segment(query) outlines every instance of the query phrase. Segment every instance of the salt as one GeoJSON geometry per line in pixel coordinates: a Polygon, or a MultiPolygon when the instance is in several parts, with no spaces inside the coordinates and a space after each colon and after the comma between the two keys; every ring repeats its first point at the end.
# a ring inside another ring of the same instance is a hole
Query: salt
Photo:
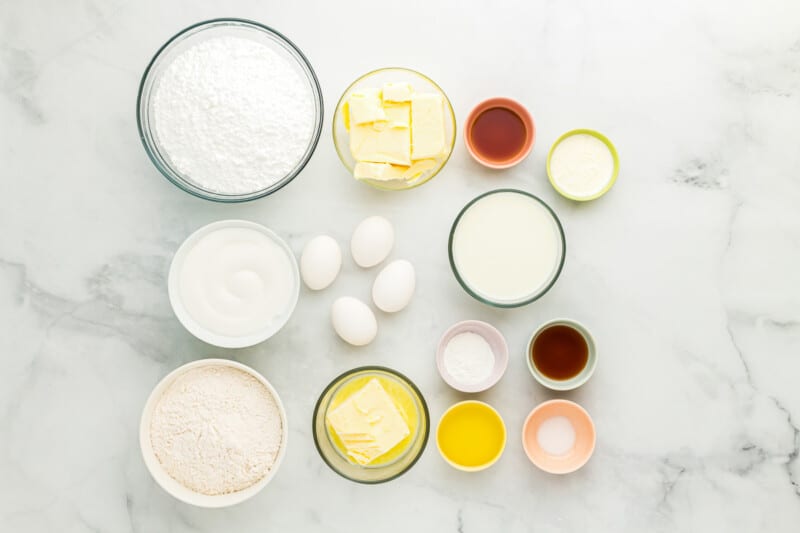
{"type": "Polygon", "coordinates": [[[561,416],[555,416],[545,420],[540,426],[537,432],[537,441],[540,447],[549,455],[558,456],[564,455],[571,451],[574,446],[576,437],[574,427],[567,417],[561,416]]]}
{"type": "Polygon", "coordinates": [[[154,124],[158,142],[172,165],[182,174],[203,189],[224,194],[247,194],[265,189],[290,173],[302,160],[314,134],[315,118],[315,104],[311,86],[296,61],[277,52],[264,43],[240,37],[224,36],[202,41],[181,52],[164,70],[156,85],[153,100],[154,124]]]}
{"type": "Polygon", "coordinates": [[[443,352],[443,361],[446,372],[456,381],[464,385],[475,385],[485,381],[491,376],[495,363],[495,356],[490,345],[481,335],[470,332],[465,332],[456,335],[449,340],[443,352]]]}

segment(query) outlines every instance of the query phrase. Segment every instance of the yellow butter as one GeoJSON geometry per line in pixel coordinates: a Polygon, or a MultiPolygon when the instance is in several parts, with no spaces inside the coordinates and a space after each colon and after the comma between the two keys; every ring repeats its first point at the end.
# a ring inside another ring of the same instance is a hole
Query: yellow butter
{"type": "Polygon", "coordinates": [[[436,160],[430,159],[422,159],[413,162],[411,166],[407,169],[403,178],[408,181],[412,181],[418,178],[423,173],[436,167],[438,163],[436,160]]]}
{"type": "Polygon", "coordinates": [[[394,127],[410,127],[411,121],[411,105],[408,103],[384,103],[383,108],[385,115],[385,121],[394,127]]]}
{"type": "Polygon", "coordinates": [[[413,90],[410,84],[406,82],[398,82],[394,83],[388,83],[384,84],[382,94],[384,102],[406,102],[410,101],[413,94],[413,90]]]}
{"type": "Polygon", "coordinates": [[[386,163],[357,162],[354,168],[354,177],[357,179],[369,179],[379,181],[403,180],[406,172],[410,167],[390,164],[386,163]]]}
{"type": "Polygon", "coordinates": [[[348,100],[349,125],[363,124],[381,120],[385,120],[386,116],[383,109],[380,91],[377,89],[364,89],[357,92],[353,92],[348,100]]]}
{"type": "Polygon", "coordinates": [[[414,161],[411,166],[394,165],[385,163],[357,162],[354,169],[354,177],[358,179],[369,179],[377,181],[385,181],[402,180],[411,181],[419,177],[422,173],[435,167],[437,163],[434,159],[421,160],[414,161]]]}
{"type": "Polygon", "coordinates": [[[344,446],[347,454],[358,464],[367,465],[396,446],[411,433],[408,425],[389,395],[376,378],[374,378],[326,415],[328,422],[344,446]]]}
{"type": "Polygon", "coordinates": [[[411,99],[411,133],[412,141],[411,158],[415,160],[438,157],[445,153],[444,104],[442,96],[438,94],[416,94],[411,99]]]}
{"type": "MultiPolygon", "coordinates": [[[[381,163],[389,163],[407,166],[411,165],[411,144],[410,129],[405,127],[394,127],[386,123],[377,122],[372,124],[357,124],[351,123],[350,138],[350,148],[353,156],[357,161],[381,163]]],[[[351,108],[351,117],[353,116],[351,108]]]]}
{"type": "Polygon", "coordinates": [[[349,104],[350,103],[346,101],[343,105],[342,110],[342,115],[344,123],[345,129],[349,131],[350,127],[349,104]]]}

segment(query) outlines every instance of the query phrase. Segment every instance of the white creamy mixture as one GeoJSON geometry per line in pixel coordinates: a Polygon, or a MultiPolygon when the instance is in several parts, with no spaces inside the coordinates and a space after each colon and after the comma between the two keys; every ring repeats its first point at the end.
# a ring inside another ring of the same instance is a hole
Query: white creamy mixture
{"type": "Polygon", "coordinates": [[[464,212],[454,232],[452,250],[457,271],[466,284],[475,292],[491,301],[510,302],[522,300],[535,294],[547,284],[555,274],[563,253],[558,226],[552,214],[538,201],[526,195],[513,192],[500,192],[485,196],[473,204],[464,212]]]}
{"type": "Polygon", "coordinates": [[[612,153],[606,144],[599,139],[589,134],[576,134],[563,139],[555,148],[550,159],[550,172],[553,179],[562,190],[571,195],[578,197],[589,197],[602,191],[611,179],[614,171],[614,161],[612,153]]]}
{"type": "Polygon", "coordinates": [[[545,420],[540,426],[537,432],[537,441],[539,445],[547,454],[557,456],[564,455],[571,451],[574,446],[576,438],[575,430],[569,419],[563,416],[555,416],[545,420]]]}
{"type": "Polygon", "coordinates": [[[241,37],[223,36],[202,41],[181,52],[164,70],[154,90],[153,103],[155,129],[158,141],[177,170],[203,189],[224,194],[246,194],[265,189],[285,176],[299,164],[314,134],[315,106],[311,87],[295,60],[270,48],[267,44],[241,37]]]}
{"type": "Polygon", "coordinates": [[[445,347],[443,354],[443,362],[447,373],[460,383],[466,385],[474,385],[485,381],[491,376],[495,363],[495,357],[490,345],[481,335],[471,332],[463,332],[452,337],[445,347]]]}
{"type": "Polygon", "coordinates": [[[275,321],[283,319],[293,306],[296,281],[291,257],[286,250],[265,234],[254,229],[239,227],[229,227],[216,230],[200,238],[187,253],[180,268],[178,281],[180,300],[187,313],[202,327],[215,334],[230,337],[239,337],[258,333],[266,329],[275,321]]]}
{"type": "Polygon", "coordinates": [[[193,368],[178,376],[162,395],[155,407],[150,426],[152,448],[158,460],[170,476],[189,489],[207,495],[225,494],[242,490],[258,482],[269,472],[276,460],[280,447],[284,430],[278,406],[270,391],[258,380],[242,370],[222,365],[193,368]]]}

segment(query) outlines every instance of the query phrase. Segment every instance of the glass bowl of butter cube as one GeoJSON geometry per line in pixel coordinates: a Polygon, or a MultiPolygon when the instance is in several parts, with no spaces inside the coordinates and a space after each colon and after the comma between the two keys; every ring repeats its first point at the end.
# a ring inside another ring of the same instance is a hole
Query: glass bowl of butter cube
{"type": "Polygon", "coordinates": [[[427,405],[418,388],[405,376],[389,368],[376,366],[366,366],[352,369],[335,378],[323,391],[314,410],[313,421],[313,434],[316,447],[325,463],[338,474],[352,481],[368,484],[382,483],[398,477],[407,471],[417,462],[427,443],[430,423],[427,405]]]}
{"type": "Polygon", "coordinates": [[[422,185],[437,175],[449,159],[454,147],[456,135],[455,115],[449,99],[437,84],[422,74],[406,68],[385,68],[370,72],[360,77],[345,90],[336,107],[332,128],[335,147],[342,162],[355,179],[384,190],[406,190],[422,185]]]}

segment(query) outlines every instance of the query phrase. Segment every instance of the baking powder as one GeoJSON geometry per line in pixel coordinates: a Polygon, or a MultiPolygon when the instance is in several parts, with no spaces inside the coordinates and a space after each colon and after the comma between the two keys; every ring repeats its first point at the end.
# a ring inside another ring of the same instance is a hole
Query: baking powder
{"type": "Polygon", "coordinates": [[[483,382],[491,376],[495,362],[495,357],[490,345],[481,335],[470,332],[465,332],[456,335],[449,340],[443,352],[443,363],[448,374],[459,383],[466,385],[473,385],[483,382]]]}
{"type": "Polygon", "coordinates": [[[175,168],[201,188],[222,194],[244,194],[263,190],[287,175],[300,163],[312,139],[315,123],[315,104],[311,87],[296,61],[281,55],[265,44],[241,37],[223,36],[202,41],[183,51],[165,69],[156,85],[153,100],[155,130],[158,142],[175,168]]]}
{"type": "Polygon", "coordinates": [[[217,495],[240,491],[258,482],[269,472],[276,460],[280,447],[284,430],[278,405],[269,390],[253,376],[239,369],[220,365],[211,365],[191,369],[180,375],[173,381],[160,398],[153,412],[150,431],[153,451],[166,472],[185,487],[202,494],[217,495]]]}

